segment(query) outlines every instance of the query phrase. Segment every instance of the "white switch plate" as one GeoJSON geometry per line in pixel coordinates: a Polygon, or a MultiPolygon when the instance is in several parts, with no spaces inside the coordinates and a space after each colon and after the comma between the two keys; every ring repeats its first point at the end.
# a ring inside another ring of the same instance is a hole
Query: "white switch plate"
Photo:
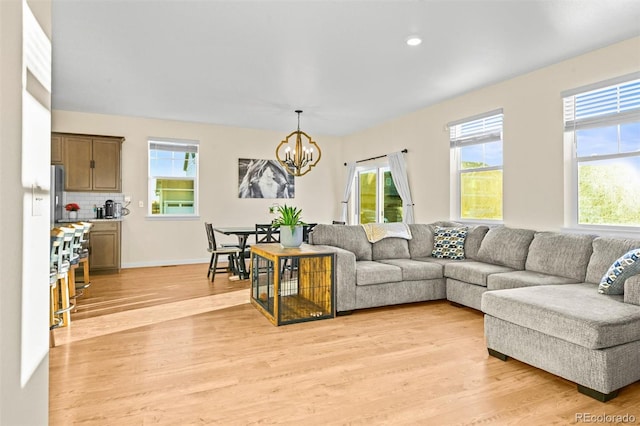
{"type": "Polygon", "coordinates": [[[131,202],[131,196],[129,196],[125,195],[124,198],[124,202],[131,202]]]}
{"type": "Polygon", "coordinates": [[[144,203],[143,201],[139,201],[139,207],[142,208],[144,207],[144,203]]]}
{"type": "Polygon", "coordinates": [[[41,216],[43,215],[44,203],[44,199],[42,195],[36,195],[35,187],[33,185],[32,187],[32,216],[41,216]]]}

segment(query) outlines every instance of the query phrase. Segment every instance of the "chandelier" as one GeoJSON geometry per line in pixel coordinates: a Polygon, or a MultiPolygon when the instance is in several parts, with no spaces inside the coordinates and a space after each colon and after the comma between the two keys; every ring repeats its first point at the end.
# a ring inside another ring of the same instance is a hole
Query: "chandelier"
{"type": "Polygon", "coordinates": [[[286,170],[290,174],[294,176],[302,176],[308,173],[319,161],[321,157],[321,151],[316,142],[312,140],[310,136],[300,130],[300,114],[304,111],[300,110],[296,110],[298,117],[298,126],[297,130],[289,134],[276,148],[276,157],[278,161],[286,170]]]}

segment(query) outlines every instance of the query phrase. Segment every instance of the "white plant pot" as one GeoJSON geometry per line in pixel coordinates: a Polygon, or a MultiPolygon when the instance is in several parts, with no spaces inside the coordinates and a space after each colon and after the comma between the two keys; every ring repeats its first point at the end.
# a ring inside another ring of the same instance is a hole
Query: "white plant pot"
{"type": "Polygon", "coordinates": [[[301,246],[303,237],[303,227],[302,225],[294,227],[293,232],[290,226],[280,226],[280,242],[282,247],[289,248],[296,248],[301,246]]]}

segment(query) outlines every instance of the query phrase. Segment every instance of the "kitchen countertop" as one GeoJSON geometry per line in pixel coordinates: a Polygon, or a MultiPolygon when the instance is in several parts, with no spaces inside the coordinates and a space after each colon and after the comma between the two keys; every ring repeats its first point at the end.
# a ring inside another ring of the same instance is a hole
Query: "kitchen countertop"
{"type": "Polygon", "coordinates": [[[105,219],[89,218],[79,218],[75,220],[67,219],[58,220],[56,223],[75,223],[83,221],[88,222],[120,222],[124,219],[122,218],[105,219]]]}

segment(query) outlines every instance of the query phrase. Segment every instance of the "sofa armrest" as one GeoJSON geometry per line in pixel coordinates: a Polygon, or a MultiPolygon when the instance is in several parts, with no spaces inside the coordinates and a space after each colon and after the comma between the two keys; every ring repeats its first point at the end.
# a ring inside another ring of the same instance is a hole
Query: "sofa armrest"
{"type": "Polygon", "coordinates": [[[353,252],[333,246],[323,245],[314,245],[316,247],[336,253],[336,257],[334,265],[335,273],[335,295],[336,311],[339,312],[351,311],[355,309],[356,305],[356,257],[353,252]]]}
{"type": "Polygon", "coordinates": [[[640,305],[640,274],[629,277],[625,282],[624,287],[624,302],[636,305],[640,305]]]}

